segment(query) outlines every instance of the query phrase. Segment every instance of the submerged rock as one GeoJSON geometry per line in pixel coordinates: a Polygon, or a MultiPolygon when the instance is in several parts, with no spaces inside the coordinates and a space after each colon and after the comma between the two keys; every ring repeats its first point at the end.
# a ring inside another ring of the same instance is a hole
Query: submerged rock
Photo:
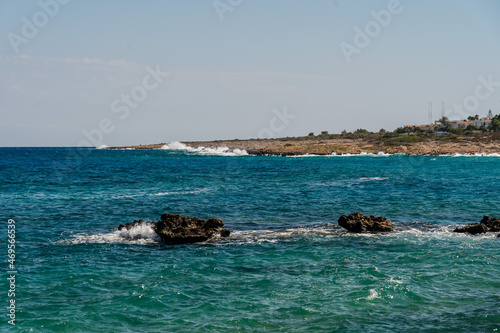
{"type": "Polygon", "coordinates": [[[338,223],[341,226],[351,232],[359,233],[376,232],[388,232],[393,231],[393,229],[391,221],[383,217],[367,216],[364,215],[359,212],[357,212],[347,216],[343,215],[339,218],[338,223]]]}
{"type": "Polygon", "coordinates": [[[174,245],[190,243],[202,242],[207,240],[217,234],[222,237],[226,237],[230,235],[230,230],[223,228],[224,222],[216,218],[212,218],[206,221],[195,217],[183,216],[175,214],[163,214],[159,222],[150,221],[136,220],[130,223],[122,224],[118,225],[118,230],[126,229],[127,230],[145,224],[150,225],[153,229],[160,237],[163,243],[170,245],[174,245]]]}
{"type": "Polygon", "coordinates": [[[500,232],[500,218],[492,218],[488,216],[484,216],[480,223],[472,223],[455,229],[454,232],[461,233],[479,234],[483,233],[492,232],[500,232]]]}

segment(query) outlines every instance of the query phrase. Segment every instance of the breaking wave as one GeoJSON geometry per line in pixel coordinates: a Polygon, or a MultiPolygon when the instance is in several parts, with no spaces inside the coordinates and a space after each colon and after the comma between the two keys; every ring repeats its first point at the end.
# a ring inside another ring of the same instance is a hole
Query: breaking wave
{"type": "Polygon", "coordinates": [[[87,234],[80,234],[74,235],[69,239],[61,242],[63,243],[76,244],[84,244],[93,243],[97,244],[112,243],[138,244],[142,245],[156,243],[160,243],[160,237],[156,233],[151,226],[144,224],[138,225],[128,230],[124,229],[107,233],[87,234]]]}
{"type": "Polygon", "coordinates": [[[202,155],[225,156],[243,156],[248,155],[247,151],[242,149],[232,149],[224,146],[212,148],[213,147],[191,147],[177,141],[175,141],[168,144],[162,146],[161,149],[166,150],[175,150],[202,155]]]}

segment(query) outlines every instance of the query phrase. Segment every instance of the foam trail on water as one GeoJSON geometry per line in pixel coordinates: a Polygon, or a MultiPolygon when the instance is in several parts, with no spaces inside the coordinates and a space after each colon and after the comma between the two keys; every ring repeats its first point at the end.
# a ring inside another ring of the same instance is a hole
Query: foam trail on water
{"type": "Polygon", "coordinates": [[[439,156],[448,157],[500,157],[500,154],[496,153],[481,153],[467,154],[456,153],[452,154],[448,154],[442,155],[439,156]]]}
{"type": "Polygon", "coordinates": [[[372,181],[377,181],[389,179],[386,177],[361,177],[363,178],[359,178],[360,183],[361,182],[372,181]]]}
{"type": "Polygon", "coordinates": [[[161,149],[166,150],[174,150],[183,151],[195,154],[203,155],[226,156],[243,156],[248,155],[247,150],[237,149],[231,149],[225,146],[212,148],[213,147],[196,147],[196,148],[188,146],[178,141],[174,141],[162,146],[161,149]]]}
{"type": "Polygon", "coordinates": [[[380,151],[377,153],[370,153],[362,152],[358,154],[345,153],[343,154],[337,154],[336,152],[332,152],[331,155],[326,155],[326,156],[345,157],[386,157],[395,155],[397,154],[393,154],[382,152],[384,151],[380,151]]]}
{"type": "MultiPolygon", "coordinates": [[[[332,222],[308,227],[300,227],[269,230],[233,230],[230,236],[222,240],[221,245],[228,244],[276,243],[303,237],[321,239],[336,237],[363,238],[384,238],[388,240],[415,243],[422,243],[439,240],[456,241],[471,244],[478,243],[497,238],[498,233],[488,233],[480,235],[472,235],[452,232],[457,225],[438,226],[432,225],[416,225],[400,224],[396,226],[394,232],[388,233],[350,233],[332,222]]],[[[161,242],[160,238],[149,224],[141,224],[128,230],[124,229],[107,233],[85,234],[77,234],[68,239],[58,242],[64,244],[111,244],[115,243],[147,245],[161,242]]],[[[221,240],[216,236],[212,241],[221,240]]]]}
{"type": "Polygon", "coordinates": [[[452,232],[456,227],[456,225],[448,225],[444,226],[428,225],[398,224],[395,228],[394,232],[386,233],[351,233],[340,227],[335,223],[327,223],[319,225],[307,227],[300,227],[269,230],[234,230],[229,237],[224,239],[224,245],[228,241],[232,244],[237,243],[241,244],[262,243],[277,243],[283,241],[291,240],[302,237],[312,237],[317,239],[337,237],[362,238],[385,238],[390,241],[401,241],[414,243],[440,240],[455,241],[469,243],[478,243],[496,238],[498,233],[488,233],[480,235],[471,235],[452,232]]]}

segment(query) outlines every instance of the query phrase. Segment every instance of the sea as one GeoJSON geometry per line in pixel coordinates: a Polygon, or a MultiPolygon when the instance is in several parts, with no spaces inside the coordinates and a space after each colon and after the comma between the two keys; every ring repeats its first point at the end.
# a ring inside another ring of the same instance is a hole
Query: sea
{"type": "Polygon", "coordinates": [[[500,240],[495,233],[472,236],[452,232],[456,227],[479,221],[486,215],[500,218],[500,155],[418,156],[379,154],[286,157],[249,155],[244,151],[225,148],[189,148],[178,142],[156,150],[120,150],[85,148],[0,148],[0,245],[2,249],[0,332],[496,332],[500,327],[500,240]],[[202,243],[171,246],[161,244],[153,230],[146,226],[117,231],[118,225],[140,219],[157,221],[164,212],[207,219],[219,217],[232,232],[228,238],[214,238],[202,243]],[[392,221],[395,232],[379,234],[352,234],[338,226],[338,217],[359,211],[366,215],[384,216],[392,221]]]}

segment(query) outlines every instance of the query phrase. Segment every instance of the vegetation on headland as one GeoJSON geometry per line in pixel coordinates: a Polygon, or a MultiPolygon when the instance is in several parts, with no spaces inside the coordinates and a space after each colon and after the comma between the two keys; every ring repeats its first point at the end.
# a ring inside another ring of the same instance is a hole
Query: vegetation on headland
{"type": "MultiPolygon", "coordinates": [[[[483,126],[477,127],[469,124],[466,128],[456,128],[452,127],[447,117],[440,118],[441,126],[433,130],[424,130],[417,126],[412,126],[399,127],[391,132],[382,128],[377,132],[373,132],[360,128],[353,132],[342,131],[340,134],[331,134],[327,131],[323,131],[317,135],[311,131],[307,136],[299,137],[284,137],[277,140],[290,140],[333,139],[340,139],[344,138],[351,139],[377,139],[387,143],[395,142],[393,143],[406,142],[411,143],[432,140],[452,140],[457,139],[462,136],[475,137],[479,135],[483,137],[489,133],[493,139],[499,137],[495,133],[500,132],[500,113],[491,118],[491,124],[487,127],[483,126]]],[[[468,116],[468,121],[479,120],[479,116],[468,116]]]]}

